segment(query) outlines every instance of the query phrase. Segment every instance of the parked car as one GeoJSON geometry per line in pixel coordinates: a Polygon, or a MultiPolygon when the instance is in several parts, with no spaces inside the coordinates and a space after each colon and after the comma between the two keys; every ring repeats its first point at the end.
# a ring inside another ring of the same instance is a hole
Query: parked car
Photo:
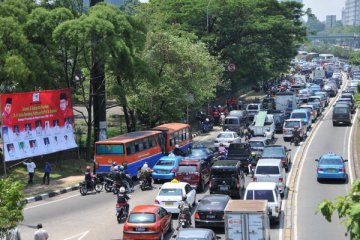
{"type": "Polygon", "coordinates": [[[253,178],[254,182],[272,182],[276,183],[279,189],[281,195],[284,196],[285,191],[286,187],[286,175],[285,170],[282,163],[280,159],[266,159],[260,158],[262,159],[259,159],[255,169],[254,176],[253,178]]]}
{"type": "Polygon", "coordinates": [[[299,134],[300,136],[300,140],[304,140],[307,136],[307,131],[306,126],[304,123],[302,119],[289,119],[285,121],[283,128],[283,135],[284,141],[291,140],[293,136],[293,132],[295,127],[298,127],[299,134]]]}
{"type": "Polygon", "coordinates": [[[200,200],[194,216],[195,220],[195,228],[201,227],[206,228],[224,228],[224,210],[228,202],[231,198],[227,195],[221,194],[214,194],[210,195],[206,195],[200,200]]]}
{"type": "Polygon", "coordinates": [[[211,194],[226,194],[232,197],[241,198],[243,191],[245,187],[245,177],[243,172],[241,169],[240,162],[236,160],[224,160],[220,161],[216,161],[211,168],[211,180],[209,190],[211,194]]]}
{"type": "Polygon", "coordinates": [[[276,183],[272,182],[250,182],[247,187],[245,192],[244,199],[245,200],[267,200],[268,204],[269,213],[269,217],[277,222],[280,220],[281,213],[281,209],[282,201],[280,192],[278,187],[276,183]]]}
{"type": "Polygon", "coordinates": [[[125,223],[123,229],[123,240],[138,239],[163,239],[167,232],[172,232],[172,214],[165,209],[159,206],[153,205],[139,205],[134,208],[130,213],[128,218],[125,223]]]}
{"type": "Polygon", "coordinates": [[[164,208],[169,212],[174,213],[179,213],[179,207],[178,209],[179,202],[182,198],[183,194],[187,196],[187,201],[190,205],[191,206],[195,206],[196,202],[196,193],[195,189],[192,188],[189,183],[184,182],[180,182],[176,180],[172,180],[171,182],[167,182],[163,184],[156,198],[155,199],[155,204],[156,204],[164,208]]]}
{"type": "Polygon", "coordinates": [[[261,159],[280,159],[282,162],[286,170],[289,170],[289,166],[291,165],[291,155],[288,153],[292,150],[285,147],[286,146],[278,145],[272,145],[264,148],[261,159]]]}
{"type": "Polygon", "coordinates": [[[210,172],[211,166],[208,161],[200,160],[181,160],[179,166],[178,170],[176,173],[176,179],[182,182],[186,182],[190,184],[190,186],[194,188],[201,192],[205,190],[205,186],[210,180],[210,172]]]}
{"type": "Polygon", "coordinates": [[[216,138],[214,142],[214,146],[218,148],[220,145],[220,143],[224,144],[225,147],[230,147],[228,146],[232,143],[239,143],[241,142],[241,138],[240,137],[236,132],[228,131],[223,131],[225,132],[220,132],[216,138]]]}
{"type": "Polygon", "coordinates": [[[176,240],[199,240],[197,239],[206,240],[217,240],[217,237],[214,231],[210,229],[196,228],[186,228],[178,231],[176,238],[176,240]]]}
{"type": "Polygon", "coordinates": [[[202,160],[206,161],[210,164],[212,164],[214,161],[215,160],[214,155],[214,151],[211,149],[202,144],[196,144],[191,150],[188,156],[185,157],[184,160],[202,160]]]}
{"type": "Polygon", "coordinates": [[[182,158],[181,156],[176,156],[172,154],[169,154],[171,155],[161,157],[156,163],[153,168],[152,177],[154,181],[163,180],[170,180],[174,178],[175,177],[175,173],[177,170],[180,162],[182,158]]]}
{"type": "Polygon", "coordinates": [[[320,181],[323,179],[338,179],[342,180],[346,183],[347,177],[345,163],[348,160],[345,160],[339,155],[333,153],[330,153],[323,155],[318,159],[314,160],[318,162],[317,167],[317,180],[320,181]]]}

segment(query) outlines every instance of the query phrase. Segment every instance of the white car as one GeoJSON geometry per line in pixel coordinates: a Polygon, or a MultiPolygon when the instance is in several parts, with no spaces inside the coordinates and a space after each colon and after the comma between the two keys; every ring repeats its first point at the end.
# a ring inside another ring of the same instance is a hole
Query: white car
{"type": "Polygon", "coordinates": [[[224,131],[226,132],[221,132],[217,137],[214,142],[214,146],[217,147],[219,147],[221,142],[222,143],[223,143],[225,147],[227,147],[228,148],[231,143],[239,143],[241,142],[241,138],[240,137],[236,132],[230,131],[224,131]]]}
{"type": "Polygon", "coordinates": [[[190,205],[191,206],[195,206],[196,202],[196,190],[191,187],[190,184],[183,182],[179,182],[176,180],[172,180],[171,182],[167,182],[163,184],[156,198],[155,199],[155,204],[160,206],[164,208],[169,212],[174,213],[179,213],[179,209],[178,207],[179,203],[182,199],[182,196],[185,195],[187,196],[187,201],[190,205]]]}

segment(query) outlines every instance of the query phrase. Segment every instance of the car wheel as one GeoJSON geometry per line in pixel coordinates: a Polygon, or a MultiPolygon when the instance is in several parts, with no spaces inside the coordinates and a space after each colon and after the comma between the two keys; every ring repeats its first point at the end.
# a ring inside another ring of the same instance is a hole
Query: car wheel
{"type": "Polygon", "coordinates": [[[337,123],[333,122],[333,126],[337,126],[337,123]]]}

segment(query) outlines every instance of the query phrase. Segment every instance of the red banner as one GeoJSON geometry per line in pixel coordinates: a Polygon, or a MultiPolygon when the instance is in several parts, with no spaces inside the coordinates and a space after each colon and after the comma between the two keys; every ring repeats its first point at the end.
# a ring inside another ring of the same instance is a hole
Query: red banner
{"type": "Polygon", "coordinates": [[[64,89],[62,90],[52,90],[33,92],[6,94],[1,94],[2,126],[3,150],[5,161],[9,161],[56,152],[77,147],[74,138],[73,130],[74,122],[72,105],[71,100],[71,89],[64,89]]]}

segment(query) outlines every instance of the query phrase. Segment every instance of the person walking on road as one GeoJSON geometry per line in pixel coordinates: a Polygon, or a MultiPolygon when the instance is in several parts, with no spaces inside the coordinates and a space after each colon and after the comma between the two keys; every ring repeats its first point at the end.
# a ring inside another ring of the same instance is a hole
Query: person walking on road
{"type": "Polygon", "coordinates": [[[27,170],[29,177],[28,184],[33,184],[33,179],[34,173],[36,166],[34,162],[33,163],[31,159],[28,159],[27,162],[23,162],[23,164],[27,166],[27,170]]]}
{"type": "Polygon", "coordinates": [[[42,224],[41,223],[37,225],[37,229],[39,230],[35,231],[34,236],[34,240],[46,240],[50,237],[49,236],[46,230],[42,228],[42,224]]]}
{"type": "Polygon", "coordinates": [[[51,166],[49,162],[47,161],[46,160],[45,166],[43,180],[43,184],[45,184],[45,180],[47,180],[47,185],[49,185],[50,180],[51,166]]]}
{"type": "Polygon", "coordinates": [[[20,232],[17,227],[13,227],[15,228],[10,229],[3,239],[1,240],[21,240],[21,237],[20,232]]]}

